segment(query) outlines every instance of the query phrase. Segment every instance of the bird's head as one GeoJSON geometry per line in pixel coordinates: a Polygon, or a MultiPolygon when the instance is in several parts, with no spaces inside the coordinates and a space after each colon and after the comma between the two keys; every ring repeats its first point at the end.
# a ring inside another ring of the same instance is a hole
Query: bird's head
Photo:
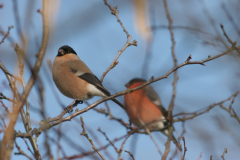
{"type": "Polygon", "coordinates": [[[62,46],[59,48],[57,56],[62,56],[68,54],[73,54],[77,55],[75,51],[69,46],[67,45],[63,45],[65,46],[62,46]]]}

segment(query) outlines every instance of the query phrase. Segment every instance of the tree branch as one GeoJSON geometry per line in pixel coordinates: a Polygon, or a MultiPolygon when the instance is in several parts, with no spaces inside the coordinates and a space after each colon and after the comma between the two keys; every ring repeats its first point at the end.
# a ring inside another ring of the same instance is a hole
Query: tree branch
{"type": "MultiPolygon", "coordinates": [[[[186,122],[184,121],[189,120],[201,115],[207,112],[208,112],[216,106],[219,106],[229,112],[231,115],[231,109],[230,112],[229,111],[229,109],[225,108],[222,104],[227,101],[231,100],[233,98],[231,105],[233,103],[235,98],[238,94],[240,92],[237,92],[235,93],[228,98],[218,103],[215,103],[209,106],[209,108],[208,106],[206,110],[202,111],[199,111],[203,109],[201,109],[197,111],[189,113],[180,113],[173,116],[174,117],[176,117],[182,115],[192,115],[194,116],[186,117],[185,119],[185,117],[172,120],[175,122],[181,122],[179,121],[186,122]]],[[[240,124],[240,121],[239,122],[240,124]]]]}
{"type": "Polygon", "coordinates": [[[9,26],[8,29],[7,33],[6,33],[0,42],[0,46],[1,45],[10,33],[10,30],[15,26],[11,25],[13,26],[9,26]]]}
{"type": "MultiPolygon", "coordinates": [[[[17,102],[16,106],[13,110],[13,112],[10,117],[11,117],[11,119],[8,127],[4,135],[1,147],[1,154],[4,154],[8,142],[13,138],[12,133],[14,133],[14,127],[18,118],[18,115],[23,106],[26,99],[27,98],[30,91],[34,84],[38,74],[40,68],[42,63],[43,58],[45,54],[47,45],[48,44],[49,30],[48,13],[47,9],[48,5],[48,0],[43,0],[43,34],[42,43],[41,47],[39,51],[39,55],[33,68],[32,76],[31,76],[29,81],[26,87],[21,96],[19,101],[17,102]]],[[[41,159],[40,155],[39,153],[37,158],[36,156],[36,159],[41,159]]],[[[4,155],[5,159],[9,159],[10,154],[6,158],[4,155]]]]}
{"type": "Polygon", "coordinates": [[[82,117],[80,117],[81,125],[81,126],[83,130],[81,134],[82,135],[86,137],[91,144],[93,149],[98,153],[101,158],[101,159],[105,160],[104,156],[98,151],[94,144],[92,140],[88,135],[86,132],[85,128],[84,127],[84,122],[82,117]]]}
{"type": "Polygon", "coordinates": [[[111,64],[103,74],[100,80],[102,83],[103,81],[103,80],[107,73],[112,69],[118,64],[117,60],[124,50],[128,47],[132,45],[137,46],[137,41],[135,40],[131,43],[130,44],[131,36],[125,28],[118,15],[119,11],[117,10],[117,6],[112,8],[111,5],[110,6],[107,2],[107,0],[104,0],[104,4],[109,7],[110,11],[111,9],[111,14],[115,15],[117,19],[117,23],[118,21],[121,26],[124,32],[126,33],[127,37],[127,41],[126,43],[120,51],[119,49],[117,56],[116,56],[111,64]]]}
{"type": "MultiPolygon", "coordinates": [[[[176,67],[173,68],[168,72],[164,75],[158,78],[154,79],[154,77],[153,76],[150,80],[143,84],[137,87],[123,91],[120,92],[105,98],[103,98],[95,102],[91,105],[79,111],[77,110],[71,115],[65,118],[56,118],[54,122],[49,124],[46,124],[46,127],[41,127],[38,129],[35,128],[30,134],[32,135],[35,134],[39,134],[43,131],[59,124],[60,123],[67,121],[71,121],[71,119],[95,107],[101,103],[111,99],[117,97],[130,93],[131,93],[136,90],[140,89],[152,83],[168,77],[171,73],[180,68],[186,65],[195,64],[200,64],[205,66],[205,64],[204,63],[215,59],[220,57],[234,50],[232,47],[230,49],[220,54],[213,57],[209,56],[208,57],[208,58],[201,61],[196,61],[190,62],[190,59],[192,59],[191,55],[188,57],[186,61],[176,67]]],[[[66,111],[64,111],[60,114],[61,116],[64,112],[66,115],[66,111]]],[[[240,46],[237,47],[239,50],[240,46]]],[[[57,117],[59,117],[58,115],[57,117]]]]}

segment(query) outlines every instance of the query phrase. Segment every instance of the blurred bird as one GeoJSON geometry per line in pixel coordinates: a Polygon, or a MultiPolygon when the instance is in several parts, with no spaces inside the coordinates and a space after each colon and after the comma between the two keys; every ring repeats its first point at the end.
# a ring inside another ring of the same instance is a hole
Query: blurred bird
{"type": "MultiPolygon", "coordinates": [[[[80,60],[75,51],[70,47],[66,45],[63,46],[58,49],[58,53],[53,63],[52,74],[53,79],[57,87],[62,94],[68,97],[77,100],[75,101],[82,104],[83,100],[87,100],[93,97],[94,96],[106,97],[110,96],[110,93],[104,88],[102,84],[99,80],[91,71],[84,62],[80,60]]],[[[125,107],[120,103],[120,102],[115,99],[111,100],[123,108],[125,107]]]]}
{"type": "MultiPolygon", "coordinates": [[[[131,93],[127,94],[124,96],[125,106],[125,110],[129,117],[130,121],[131,122],[138,127],[151,122],[153,122],[149,127],[150,131],[157,131],[157,130],[161,131],[164,135],[168,136],[169,135],[169,131],[168,129],[169,125],[169,121],[164,118],[167,117],[168,113],[164,107],[163,107],[160,99],[158,95],[152,86],[148,85],[144,87],[131,93]],[[155,120],[161,120],[159,121],[155,122],[152,121],[157,121],[155,120]]],[[[134,78],[125,85],[128,89],[134,88],[141,85],[146,82],[146,80],[138,78],[134,78]]],[[[181,145],[177,142],[176,138],[172,135],[172,140],[176,145],[178,147],[179,151],[182,151],[181,145]]]]}

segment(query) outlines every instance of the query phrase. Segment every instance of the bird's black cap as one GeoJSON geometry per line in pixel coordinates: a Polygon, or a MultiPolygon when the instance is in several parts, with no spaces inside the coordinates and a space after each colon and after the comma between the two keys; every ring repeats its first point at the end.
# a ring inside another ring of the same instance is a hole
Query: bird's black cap
{"type": "Polygon", "coordinates": [[[63,46],[62,46],[59,48],[57,56],[62,56],[66,54],[76,54],[77,56],[77,54],[70,46],[66,45],[65,45],[63,46]]]}

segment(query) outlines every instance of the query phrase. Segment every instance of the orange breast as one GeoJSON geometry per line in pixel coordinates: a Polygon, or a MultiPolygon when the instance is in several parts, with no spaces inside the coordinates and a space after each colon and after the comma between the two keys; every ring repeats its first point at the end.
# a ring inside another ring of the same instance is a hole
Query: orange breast
{"type": "MultiPolygon", "coordinates": [[[[151,121],[159,119],[162,117],[162,114],[158,107],[147,98],[146,94],[143,89],[139,89],[139,90],[133,92],[125,95],[124,98],[125,102],[125,106],[127,107],[126,111],[129,117],[131,122],[137,126],[141,126],[141,124],[138,118],[138,114],[140,118],[144,123],[152,122],[151,121]]],[[[142,84],[144,82],[138,82],[129,87],[129,88],[133,88],[142,84]]]]}

